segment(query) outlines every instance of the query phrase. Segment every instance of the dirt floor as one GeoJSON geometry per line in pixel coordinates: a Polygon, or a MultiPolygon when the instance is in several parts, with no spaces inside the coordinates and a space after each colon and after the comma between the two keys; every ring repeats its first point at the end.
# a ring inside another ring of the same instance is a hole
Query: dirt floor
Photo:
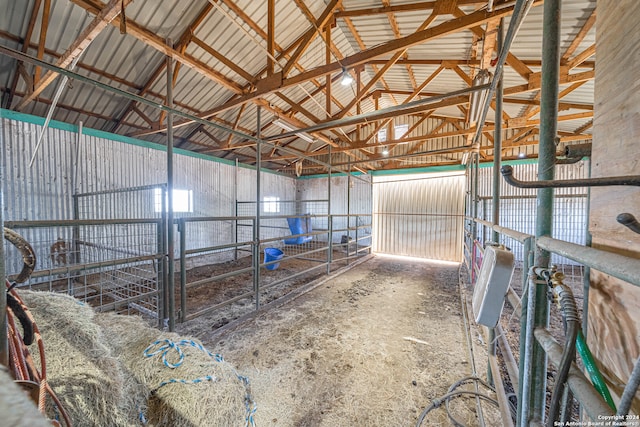
{"type": "MultiPolygon", "coordinates": [[[[332,279],[283,306],[264,312],[237,327],[217,333],[210,322],[198,318],[181,326],[181,330],[199,338],[213,351],[220,353],[244,375],[250,378],[253,396],[257,404],[256,423],[260,426],[414,426],[423,409],[435,399],[445,394],[449,386],[472,372],[461,313],[458,266],[433,262],[417,262],[377,256],[332,279]]],[[[475,426],[475,400],[460,399],[451,408],[459,422],[475,426]]],[[[422,426],[452,425],[441,407],[431,412],[422,426]]],[[[486,425],[501,425],[497,417],[486,425]]]]}

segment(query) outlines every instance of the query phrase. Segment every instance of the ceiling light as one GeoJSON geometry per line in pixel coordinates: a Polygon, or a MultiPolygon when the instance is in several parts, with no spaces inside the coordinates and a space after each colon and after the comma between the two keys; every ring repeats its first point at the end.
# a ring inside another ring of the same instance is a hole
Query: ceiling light
{"type": "Polygon", "coordinates": [[[343,69],[342,76],[341,85],[346,86],[347,86],[353,83],[353,79],[346,69],[343,69]]]}
{"type": "Polygon", "coordinates": [[[467,151],[468,152],[464,152],[462,157],[461,162],[462,165],[466,165],[468,163],[470,155],[471,154],[467,151]]]}
{"type": "Polygon", "coordinates": [[[277,126],[287,131],[291,131],[290,132],[295,130],[293,126],[292,126],[286,122],[278,118],[279,119],[275,119],[272,123],[277,126]]]}
{"type": "Polygon", "coordinates": [[[526,153],[525,153],[522,152],[518,154],[518,158],[525,158],[527,157],[526,153]]]}
{"type": "Polygon", "coordinates": [[[389,153],[388,149],[386,148],[388,147],[384,147],[382,153],[383,156],[387,156],[389,153]]]}
{"type": "Polygon", "coordinates": [[[290,124],[278,118],[273,121],[272,123],[277,126],[285,130],[291,132],[295,132],[295,135],[307,142],[311,143],[316,141],[311,135],[303,132],[296,132],[298,129],[295,128],[290,124]]]}

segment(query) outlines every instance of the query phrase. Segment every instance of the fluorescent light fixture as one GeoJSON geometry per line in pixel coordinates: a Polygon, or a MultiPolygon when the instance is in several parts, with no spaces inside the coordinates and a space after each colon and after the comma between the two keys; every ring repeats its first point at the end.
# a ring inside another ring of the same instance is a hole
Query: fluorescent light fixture
{"type": "Polygon", "coordinates": [[[348,86],[353,83],[353,79],[346,69],[343,69],[342,76],[341,85],[346,86],[348,86]]]}
{"type": "MultiPolygon", "coordinates": [[[[293,126],[279,118],[275,119],[272,123],[277,126],[285,130],[285,131],[294,132],[297,130],[293,126]]],[[[308,134],[303,132],[296,132],[296,136],[310,143],[315,142],[314,138],[308,134]]]]}
{"type": "Polygon", "coordinates": [[[470,154],[467,150],[467,152],[464,152],[462,157],[461,162],[462,165],[466,165],[468,163],[470,154]]]}

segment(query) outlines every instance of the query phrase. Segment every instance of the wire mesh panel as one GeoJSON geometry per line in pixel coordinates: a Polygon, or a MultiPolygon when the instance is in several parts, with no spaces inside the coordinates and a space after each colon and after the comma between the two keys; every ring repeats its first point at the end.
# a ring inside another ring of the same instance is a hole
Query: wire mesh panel
{"type": "MultiPolygon", "coordinates": [[[[587,195],[584,188],[566,188],[555,190],[553,209],[553,224],[552,237],[577,244],[585,244],[586,240],[587,220],[587,195]]],[[[511,186],[502,180],[500,184],[500,212],[499,225],[528,234],[535,234],[535,227],[537,206],[535,189],[522,189],[511,186]]],[[[492,190],[492,168],[482,168],[479,172],[479,198],[478,217],[489,221],[493,221],[492,190]]],[[[556,166],[556,179],[571,179],[586,178],[588,174],[588,164],[584,162],[573,164],[556,166]]],[[[537,165],[533,164],[514,165],[514,172],[521,180],[532,181],[537,180],[537,165]]],[[[503,237],[500,243],[513,248],[517,260],[522,260],[522,252],[512,239],[503,237]]],[[[560,266],[564,265],[575,266],[576,262],[552,253],[551,263],[560,266]]],[[[491,238],[491,232],[487,235],[479,234],[482,243],[491,238]]]]}
{"type": "MultiPolygon", "coordinates": [[[[74,202],[74,219],[107,219],[134,218],[138,219],[147,218],[160,218],[166,210],[166,185],[162,184],[132,187],[95,192],[75,194],[73,198],[74,202]]],[[[189,196],[187,193],[186,200],[174,200],[174,207],[184,205],[189,208],[189,196]]]]}
{"type": "MultiPolygon", "coordinates": [[[[6,222],[6,226],[21,234],[32,246],[36,255],[36,268],[29,281],[20,286],[31,289],[67,293],[93,306],[100,311],[115,310],[122,313],[137,313],[157,318],[158,308],[158,285],[160,281],[161,231],[159,220],[119,221],[90,221],[24,222],[6,222]]],[[[14,247],[5,242],[7,274],[10,278],[22,269],[22,258],[14,247]]]]}

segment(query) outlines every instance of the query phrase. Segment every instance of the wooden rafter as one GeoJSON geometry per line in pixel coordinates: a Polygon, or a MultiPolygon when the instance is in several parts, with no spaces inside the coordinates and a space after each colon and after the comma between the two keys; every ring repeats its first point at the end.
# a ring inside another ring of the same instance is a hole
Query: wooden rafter
{"type": "Polygon", "coordinates": [[[561,63],[565,64],[573,54],[579,46],[584,39],[595,23],[596,19],[596,10],[595,7],[589,17],[576,35],[562,56],[561,63]]]}
{"type": "MultiPolygon", "coordinates": [[[[462,17],[450,20],[436,26],[419,31],[405,37],[391,41],[344,58],[339,62],[319,66],[313,69],[302,72],[296,75],[282,80],[281,84],[271,85],[263,81],[264,85],[260,86],[260,82],[256,82],[256,89],[243,95],[238,95],[229,101],[202,114],[202,118],[208,118],[241,104],[258,98],[263,95],[326,75],[341,70],[343,66],[352,66],[364,64],[369,60],[389,53],[393,53],[421,43],[466,29],[478,26],[488,21],[499,17],[508,16],[512,13],[514,7],[510,6],[492,12],[476,11],[462,17]]],[[[192,123],[191,121],[184,121],[175,124],[175,126],[182,126],[192,123]]],[[[150,133],[163,132],[164,128],[160,127],[159,129],[151,130],[150,133]]],[[[541,4],[541,0],[537,0],[534,4],[537,5],[541,4]]],[[[72,0],[76,1],[89,1],[87,0],[72,0]]]]}
{"type": "MultiPolygon", "coordinates": [[[[196,17],[187,27],[180,37],[176,44],[176,47],[186,46],[191,40],[192,33],[202,22],[211,11],[214,5],[207,3],[200,11],[196,17]]],[[[162,60],[156,68],[144,85],[138,92],[139,95],[143,96],[147,93],[149,93],[152,86],[159,77],[160,77],[166,66],[166,61],[162,60]]],[[[116,123],[113,131],[117,130],[121,123],[132,110],[136,103],[131,101],[116,123]]]]}
{"type": "MultiPolygon", "coordinates": [[[[294,65],[310,45],[316,35],[320,32],[319,29],[323,28],[332,17],[335,9],[341,4],[342,0],[332,0],[325,8],[320,16],[304,34],[303,39],[282,69],[282,76],[286,77],[294,65]]],[[[296,2],[300,8],[301,1],[297,0],[296,2]]]]}
{"type": "Polygon", "coordinates": [[[275,51],[275,0],[267,0],[267,75],[270,75],[274,73],[275,63],[274,59],[275,51]]]}
{"type": "MultiPolygon", "coordinates": [[[[33,8],[30,15],[29,22],[25,36],[22,42],[22,52],[26,53],[31,46],[30,44],[38,13],[41,4],[41,0],[35,0],[33,8]]],[[[4,105],[10,109],[22,69],[24,71],[24,64],[19,60],[16,65],[12,82],[6,101],[4,105]]],[[[28,91],[32,90],[33,86],[33,82],[32,82],[26,86],[28,91]]]]}
{"type": "MultiPolygon", "coordinates": [[[[400,49],[394,53],[392,57],[387,62],[362,89],[358,91],[354,99],[338,113],[333,117],[338,118],[343,117],[357,102],[361,100],[364,96],[383,76],[395,63],[399,59],[405,54],[406,48],[404,49],[400,49]]],[[[433,12],[418,28],[417,32],[425,30],[435,19],[438,16],[433,12]]]]}
{"type": "MultiPolygon", "coordinates": [[[[179,51],[172,47],[167,45],[165,40],[140,25],[128,17],[127,22],[127,33],[144,43],[167,56],[171,57],[176,61],[180,62],[235,93],[242,93],[242,87],[237,83],[229,79],[218,71],[214,70],[206,64],[190,55],[179,51]]],[[[86,10],[90,13],[95,13],[102,3],[97,0],[70,0],[86,10]]],[[[120,17],[116,16],[109,22],[114,26],[119,27],[120,23],[120,17]]]]}
{"type": "MultiPolygon", "coordinates": [[[[73,61],[77,57],[86,49],[95,37],[113,20],[120,14],[122,5],[126,6],[132,0],[110,0],[110,2],[102,7],[96,16],[74,41],[64,55],[60,57],[56,63],[58,67],[65,68],[69,66],[73,61]]],[[[45,88],[54,81],[58,74],[49,70],[36,85],[28,95],[21,99],[20,103],[17,105],[16,110],[20,111],[30,102],[34,100],[45,88]]]]}
{"type": "MultiPolygon", "coordinates": [[[[44,0],[41,22],[39,39],[39,43],[37,53],[37,58],[43,60],[44,54],[46,43],[46,38],[48,30],[50,13],[51,7],[51,0],[44,0]]],[[[36,66],[35,68],[33,81],[35,85],[39,82],[41,75],[41,68],[36,66]]]]}

